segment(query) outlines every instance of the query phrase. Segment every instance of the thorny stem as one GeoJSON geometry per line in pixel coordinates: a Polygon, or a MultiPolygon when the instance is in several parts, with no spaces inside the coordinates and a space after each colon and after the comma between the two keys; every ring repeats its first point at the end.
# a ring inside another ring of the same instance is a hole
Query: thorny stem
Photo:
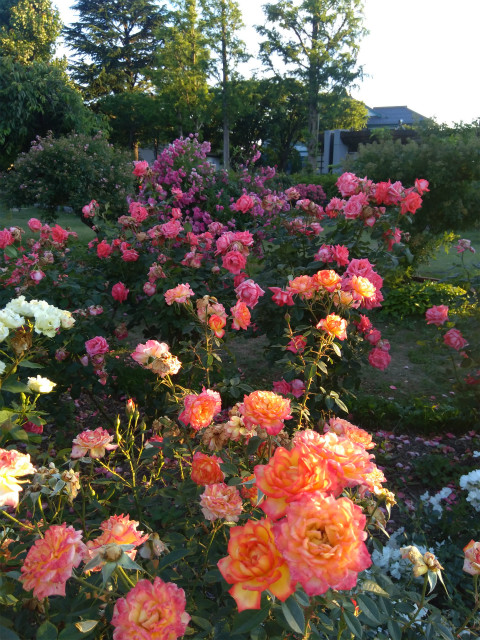
{"type": "Polygon", "coordinates": [[[417,608],[413,613],[409,620],[402,628],[402,632],[406,631],[415,621],[417,617],[420,613],[423,607],[425,600],[426,592],[428,581],[428,571],[424,576],[424,581],[422,589],[421,598],[420,602],[417,608]]]}
{"type": "Polygon", "coordinates": [[[462,626],[457,629],[454,636],[458,637],[461,632],[466,629],[467,626],[472,619],[474,617],[480,606],[480,599],[478,591],[478,574],[473,576],[474,588],[474,607],[470,614],[467,617],[462,626]]]}
{"type": "Polygon", "coordinates": [[[6,516],[11,520],[21,527],[30,531],[36,531],[35,527],[28,525],[25,524],[20,521],[11,515],[6,511],[1,509],[1,513],[6,516]]]}

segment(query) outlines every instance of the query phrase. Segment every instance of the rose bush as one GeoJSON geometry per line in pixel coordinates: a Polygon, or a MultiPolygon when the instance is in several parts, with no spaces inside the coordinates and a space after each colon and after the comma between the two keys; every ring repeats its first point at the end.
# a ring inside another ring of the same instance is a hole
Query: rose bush
{"type": "MultiPolygon", "coordinates": [[[[383,301],[383,274],[406,249],[395,225],[398,217],[419,213],[425,180],[406,188],[398,182],[374,183],[347,173],[337,180],[341,197],[320,203],[299,188],[278,192],[268,186],[275,172],[268,168],[255,172],[253,161],[241,170],[233,183],[206,162],[207,146],[192,137],[167,147],[153,166],[134,165],[139,188],[115,223],[106,223],[95,205],[85,210],[99,233],[88,249],[79,245],[68,231],[31,220],[29,241],[21,229],[11,227],[2,234],[0,337],[2,349],[0,431],[0,496],[3,536],[0,540],[0,600],[7,613],[0,621],[9,638],[149,637],[164,640],[188,635],[197,638],[279,639],[288,637],[379,638],[453,637],[458,631],[473,639],[477,620],[470,610],[468,587],[455,582],[456,606],[450,609],[437,588],[434,601],[426,596],[447,564],[423,554],[418,586],[392,582],[374,563],[396,497],[385,487],[389,472],[378,467],[373,437],[344,418],[360,382],[359,363],[368,361],[381,371],[388,367],[390,346],[372,322],[383,301]],[[245,376],[228,373],[230,346],[239,333],[249,337],[267,333],[281,378],[273,390],[253,387],[251,380],[261,354],[256,352],[245,376]],[[102,424],[76,426],[85,393],[96,408],[102,424]],[[29,385],[23,368],[43,371],[29,385]],[[124,416],[115,412],[120,402],[125,404],[124,416]]],[[[468,530],[464,530],[467,575],[477,566],[468,530]]],[[[427,315],[440,328],[445,309],[427,315]]]]}

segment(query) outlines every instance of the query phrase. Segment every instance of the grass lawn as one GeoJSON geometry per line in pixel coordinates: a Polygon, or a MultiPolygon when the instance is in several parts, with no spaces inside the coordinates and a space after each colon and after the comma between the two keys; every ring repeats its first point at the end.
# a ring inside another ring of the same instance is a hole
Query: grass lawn
{"type": "MultiPolygon", "coordinates": [[[[29,219],[34,217],[44,221],[46,212],[38,207],[31,207],[19,209],[9,209],[4,203],[0,202],[0,227],[14,226],[18,226],[26,230],[26,237],[35,237],[30,232],[27,225],[29,219]]],[[[62,211],[58,213],[56,222],[62,227],[77,233],[80,241],[88,242],[95,237],[95,233],[74,214],[62,211]]]]}

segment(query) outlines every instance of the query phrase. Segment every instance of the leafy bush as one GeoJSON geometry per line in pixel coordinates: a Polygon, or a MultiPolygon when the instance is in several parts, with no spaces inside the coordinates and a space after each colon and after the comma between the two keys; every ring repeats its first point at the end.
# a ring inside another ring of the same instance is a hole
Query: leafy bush
{"type": "Polygon", "coordinates": [[[2,186],[11,206],[25,206],[38,204],[51,211],[51,219],[55,219],[55,209],[60,206],[70,206],[76,215],[81,215],[81,208],[94,199],[114,214],[119,215],[125,210],[127,194],[133,191],[132,167],[129,154],[114,148],[100,133],[93,137],[81,134],[73,134],[55,139],[50,133],[45,138],[37,137],[28,153],[21,154],[17,159],[12,170],[5,175],[2,186]]]}
{"type": "Polygon", "coordinates": [[[360,145],[357,157],[350,162],[351,169],[361,175],[367,175],[375,181],[398,180],[405,182],[413,182],[416,176],[420,175],[429,181],[430,192],[425,197],[420,216],[416,216],[413,222],[413,230],[420,231],[427,229],[434,233],[452,229],[459,230],[478,224],[478,199],[480,191],[480,127],[478,122],[453,128],[434,126],[419,129],[420,136],[418,140],[410,140],[406,144],[388,139],[365,145],[360,145]]]}
{"type": "Polygon", "coordinates": [[[467,291],[460,287],[445,283],[430,281],[421,282],[411,281],[402,284],[398,284],[389,290],[382,307],[382,313],[394,316],[400,318],[411,315],[416,315],[423,316],[427,309],[435,305],[445,304],[450,307],[457,306],[462,304],[462,300],[466,302],[467,291]]]}

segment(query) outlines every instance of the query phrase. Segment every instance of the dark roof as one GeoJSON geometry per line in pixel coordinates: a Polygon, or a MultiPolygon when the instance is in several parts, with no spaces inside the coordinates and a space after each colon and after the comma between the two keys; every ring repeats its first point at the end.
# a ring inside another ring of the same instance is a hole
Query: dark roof
{"type": "Polygon", "coordinates": [[[380,107],[368,108],[369,116],[367,124],[367,128],[376,128],[381,127],[394,128],[399,127],[402,125],[413,125],[428,118],[410,109],[406,106],[392,106],[390,107],[380,107]]]}

